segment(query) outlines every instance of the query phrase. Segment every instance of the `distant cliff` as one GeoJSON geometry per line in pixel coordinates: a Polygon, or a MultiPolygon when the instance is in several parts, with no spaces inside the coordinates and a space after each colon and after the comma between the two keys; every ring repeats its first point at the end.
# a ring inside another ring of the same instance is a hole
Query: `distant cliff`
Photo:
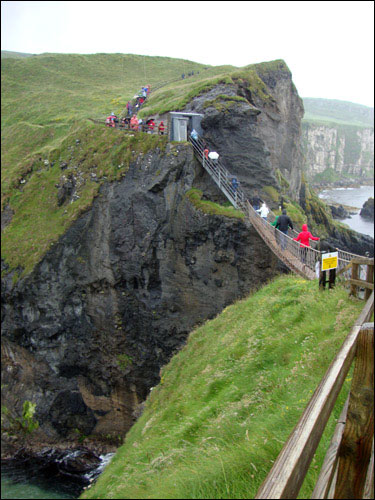
{"type": "Polygon", "coordinates": [[[361,182],[367,183],[372,181],[374,173],[374,109],[366,106],[344,101],[313,98],[303,98],[305,112],[302,124],[302,149],[304,156],[304,167],[306,178],[315,186],[331,184],[344,185],[361,182]]]}
{"type": "Polygon", "coordinates": [[[302,147],[304,155],[304,164],[307,179],[315,185],[335,183],[348,184],[355,182],[367,182],[373,179],[374,173],[374,129],[338,124],[328,125],[305,121],[302,125],[302,147]]]}

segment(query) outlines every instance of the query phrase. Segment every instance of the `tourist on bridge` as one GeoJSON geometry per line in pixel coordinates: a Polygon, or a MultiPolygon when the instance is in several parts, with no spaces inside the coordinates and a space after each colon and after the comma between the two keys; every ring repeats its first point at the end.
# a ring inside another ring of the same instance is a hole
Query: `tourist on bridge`
{"type": "Polygon", "coordinates": [[[214,167],[216,167],[218,163],[219,154],[217,152],[213,151],[212,151],[208,153],[208,157],[211,161],[214,167]]]}
{"type": "Polygon", "coordinates": [[[269,208],[267,206],[265,202],[263,202],[262,206],[256,211],[259,212],[261,217],[267,222],[267,217],[269,212],[269,208]]]}
{"type": "Polygon", "coordinates": [[[198,148],[198,134],[195,129],[193,129],[190,134],[191,141],[196,148],[198,148]]]}
{"type": "Polygon", "coordinates": [[[307,249],[310,245],[309,242],[309,239],[317,241],[321,238],[312,236],[312,234],[308,231],[308,227],[306,223],[302,225],[302,230],[297,237],[298,238],[293,238],[294,241],[299,241],[300,243],[301,260],[304,264],[306,261],[307,249]]]}
{"type": "Polygon", "coordinates": [[[275,225],[276,229],[279,229],[282,234],[280,234],[280,243],[282,250],[285,250],[286,246],[287,240],[284,235],[288,235],[288,230],[289,226],[292,230],[293,229],[293,225],[291,220],[287,214],[286,210],[284,208],[281,215],[277,218],[277,221],[275,225]]]}

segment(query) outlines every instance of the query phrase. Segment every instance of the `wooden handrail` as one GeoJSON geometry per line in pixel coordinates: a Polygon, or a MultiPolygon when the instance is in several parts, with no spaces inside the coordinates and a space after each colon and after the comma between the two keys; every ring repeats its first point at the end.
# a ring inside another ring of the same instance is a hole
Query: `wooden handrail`
{"type": "Polygon", "coordinates": [[[356,360],[350,394],[347,419],[338,453],[338,470],[334,498],[340,499],[363,498],[368,467],[370,460],[374,429],[374,323],[364,323],[361,328],[357,341],[356,360]]]}
{"type": "Polygon", "coordinates": [[[284,446],[267,477],[256,494],[255,498],[269,499],[296,498],[304,479],[338,395],[355,356],[358,336],[363,323],[367,322],[373,313],[374,305],[374,292],[372,292],[361,313],[343,344],[314,393],[300,419],[284,446]]]}

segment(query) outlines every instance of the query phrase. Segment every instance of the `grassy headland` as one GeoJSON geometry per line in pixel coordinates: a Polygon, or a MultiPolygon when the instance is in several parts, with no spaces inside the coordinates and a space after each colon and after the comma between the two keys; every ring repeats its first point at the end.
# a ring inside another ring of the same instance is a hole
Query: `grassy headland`
{"type": "MultiPolygon", "coordinates": [[[[338,287],[334,290],[320,292],[316,282],[309,282],[293,276],[284,276],[277,279],[247,298],[228,307],[216,318],[205,323],[191,333],[185,346],[162,370],[160,384],[152,390],[146,402],[144,413],[129,432],[124,442],[109,465],[92,488],[83,493],[82,498],[253,498],[321,379],[363,306],[363,302],[349,298],[346,290],[338,287]]],[[[349,375],[301,491],[300,498],[309,498],[321,464],[350,383],[349,375]]]]}
{"type": "Polygon", "coordinates": [[[125,138],[121,132],[105,129],[91,123],[87,118],[103,118],[113,111],[120,116],[128,102],[145,83],[155,87],[161,82],[177,80],[151,94],[140,114],[142,116],[182,109],[193,97],[205,92],[221,82],[231,84],[240,79],[252,88],[253,92],[266,99],[265,86],[255,71],[267,71],[268,66],[288,71],[286,64],[282,61],[251,65],[241,69],[230,66],[213,67],[178,59],[122,54],[99,54],[89,55],[67,54],[45,54],[26,57],[7,57],[2,58],[2,169],[1,202],[2,210],[6,207],[13,217],[2,234],[2,254],[10,270],[18,268],[25,273],[29,272],[79,215],[90,206],[102,182],[116,179],[125,175],[131,161],[150,148],[165,148],[165,137],[151,139],[142,133],[138,138],[125,138]],[[57,186],[63,174],[74,174],[80,178],[76,199],[68,205],[59,206],[57,202],[57,186]],[[60,166],[64,162],[69,165],[63,173],[60,166]],[[96,174],[94,183],[91,174],[96,174]],[[186,79],[180,78],[184,72],[186,79]]]}

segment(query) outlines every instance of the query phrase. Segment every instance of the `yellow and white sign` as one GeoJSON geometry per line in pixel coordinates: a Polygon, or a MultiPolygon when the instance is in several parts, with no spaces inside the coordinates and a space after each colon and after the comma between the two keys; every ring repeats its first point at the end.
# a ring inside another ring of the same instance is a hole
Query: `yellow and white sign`
{"type": "Polygon", "coordinates": [[[330,253],[322,254],[322,271],[324,271],[337,268],[338,266],[338,252],[332,252],[334,253],[330,253]]]}

